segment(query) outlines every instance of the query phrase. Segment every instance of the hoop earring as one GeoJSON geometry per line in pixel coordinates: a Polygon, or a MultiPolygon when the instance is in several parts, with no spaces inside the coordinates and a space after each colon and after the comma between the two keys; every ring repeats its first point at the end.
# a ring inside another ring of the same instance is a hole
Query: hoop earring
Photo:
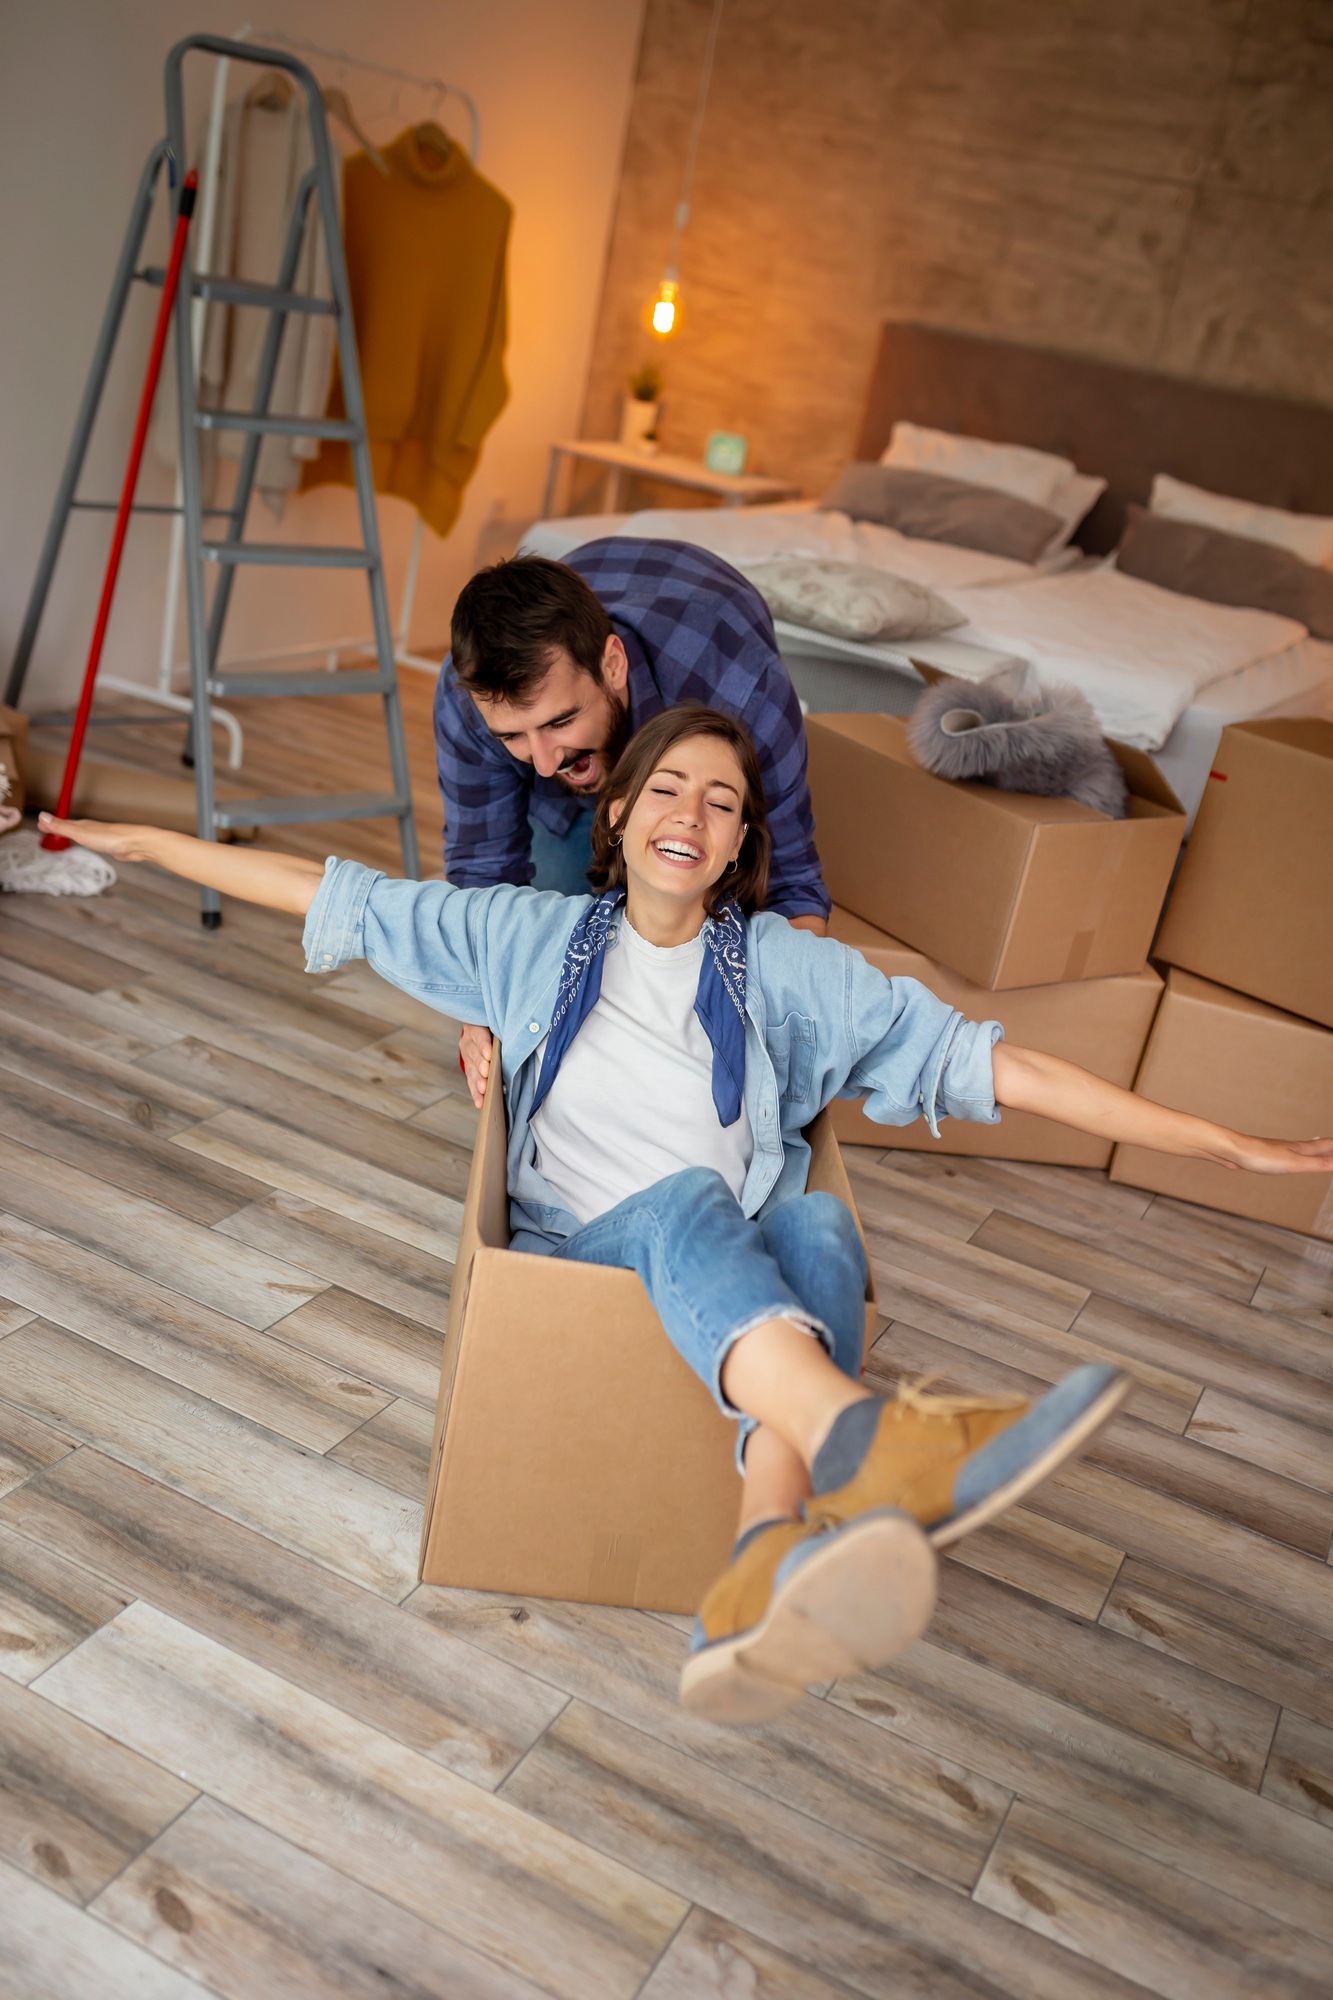
{"type": "Polygon", "coordinates": [[[732,860],[724,871],[724,874],[728,874],[734,871],[738,866],[738,857],[732,860]]]}

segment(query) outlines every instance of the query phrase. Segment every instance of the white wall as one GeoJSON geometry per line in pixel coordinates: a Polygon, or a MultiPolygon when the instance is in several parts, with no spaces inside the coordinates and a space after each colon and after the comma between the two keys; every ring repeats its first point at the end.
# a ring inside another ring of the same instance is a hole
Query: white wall
{"type": "MultiPolygon", "coordinates": [[[[529,519],[538,511],[548,440],[577,429],[638,45],[642,0],[384,0],[372,8],[347,0],[266,0],[254,23],[464,85],[476,98],[482,118],[481,169],[515,205],[510,261],[509,405],[489,437],[460,520],[444,544],[427,531],[413,636],[420,644],[446,636],[451,605],[496,517],[529,519]]],[[[163,123],[162,62],[169,45],[189,32],[233,33],[242,20],[165,0],[7,0],[0,63],[0,584],[0,680],[7,671],[137,178],[163,123]]],[[[227,652],[369,629],[364,579],[343,573],[250,571],[237,582],[227,652]]],[[[110,533],[109,517],[74,517],[22,705],[32,711],[68,699],[80,678],[110,533]]],[[[132,529],[105,658],[105,671],[147,681],[156,674],[167,546],[166,524],[141,520],[132,529]]],[[[119,491],[157,295],[137,286],[82,489],[91,498],[119,491]]],[[[366,128],[380,140],[432,112],[428,100],[404,89],[395,110],[391,84],[314,61],[324,81],[343,81],[366,128]]],[[[325,487],[290,501],[280,539],[343,543],[357,539],[353,492],[325,487]]],[[[380,501],[391,603],[396,608],[415,516],[402,501],[380,501]]],[[[171,477],[149,450],[139,498],[170,500],[171,477]]],[[[192,99],[205,101],[211,62],[195,57],[192,99]]],[[[466,137],[462,111],[446,103],[442,122],[466,137]]]]}

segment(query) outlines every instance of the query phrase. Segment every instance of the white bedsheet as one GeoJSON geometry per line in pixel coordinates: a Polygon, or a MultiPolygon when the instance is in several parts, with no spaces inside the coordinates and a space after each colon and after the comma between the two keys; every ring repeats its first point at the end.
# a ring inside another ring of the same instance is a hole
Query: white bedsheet
{"type": "Polygon", "coordinates": [[[523,537],[522,550],[559,560],[586,542],[618,534],[654,539],[675,539],[708,549],[729,561],[744,563],[788,555],[868,565],[910,579],[951,598],[954,591],[1027,581],[1040,574],[1034,566],[968,549],[907,536],[872,523],[854,522],[846,513],[818,511],[810,502],[741,509],[702,508],[560,518],[535,524],[523,537]]]}
{"type": "Polygon", "coordinates": [[[1208,604],[1100,566],[1070,574],[1020,582],[1004,589],[954,589],[949,599],[969,620],[950,637],[1027,658],[1044,681],[1074,685],[1088,697],[1106,734],[1145,750],[1159,750],[1184,711],[1210,686],[1287,650],[1308,636],[1297,621],[1261,611],[1208,604]]]}

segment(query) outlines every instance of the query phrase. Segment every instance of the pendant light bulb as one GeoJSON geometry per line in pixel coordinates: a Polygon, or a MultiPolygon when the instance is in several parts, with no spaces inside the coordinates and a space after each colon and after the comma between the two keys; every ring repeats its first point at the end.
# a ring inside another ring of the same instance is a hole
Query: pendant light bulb
{"type": "Polygon", "coordinates": [[[663,279],[650,311],[650,326],[653,333],[664,340],[676,331],[679,320],[678,282],[673,268],[663,279]]]}

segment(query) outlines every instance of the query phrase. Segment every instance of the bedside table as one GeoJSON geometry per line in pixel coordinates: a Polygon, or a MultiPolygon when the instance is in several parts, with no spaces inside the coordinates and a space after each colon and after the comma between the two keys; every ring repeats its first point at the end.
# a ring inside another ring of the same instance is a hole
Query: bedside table
{"type": "Polygon", "coordinates": [[[551,519],[561,459],[584,460],[607,468],[606,512],[620,512],[626,473],[714,495],[723,507],[738,507],[799,497],[799,487],[788,481],[748,474],[734,475],[712,471],[700,461],[673,454],[650,453],[612,441],[566,440],[552,443],[541,518],[551,519]]]}

